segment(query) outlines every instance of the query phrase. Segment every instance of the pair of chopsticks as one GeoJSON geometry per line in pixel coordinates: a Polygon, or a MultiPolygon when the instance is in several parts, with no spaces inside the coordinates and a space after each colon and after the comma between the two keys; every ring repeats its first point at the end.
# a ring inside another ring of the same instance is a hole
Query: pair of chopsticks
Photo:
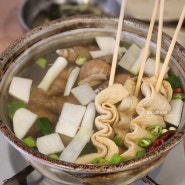
{"type": "MultiPolygon", "coordinates": [[[[160,74],[158,74],[160,59],[160,53],[162,37],[163,18],[164,6],[165,0],[156,0],[154,6],[150,23],[147,37],[145,45],[143,57],[138,77],[136,85],[135,94],[136,98],[138,96],[143,76],[145,65],[147,58],[149,50],[150,44],[151,39],[154,26],[158,9],[159,5],[160,6],[159,17],[157,45],[156,56],[155,76],[156,76],[157,80],[156,87],[155,85],[156,92],[159,92],[161,84],[165,75],[167,67],[169,63],[175,44],[177,40],[178,35],[183,23],[185,15],[185,5],[183,9],[180,17],[173,37],[168,51],[162,68],[160,74]]],[[[117,32],[116,39],[116,44],[113,56],[113,58],[110,76],[109,82],[109,86],[113,85],[114,81],[116,67],[118,54],[121,34],[124,16],[124,12],[125,8],[126,0],[122,0],[121,10],[120,13],[117,32]]]]}

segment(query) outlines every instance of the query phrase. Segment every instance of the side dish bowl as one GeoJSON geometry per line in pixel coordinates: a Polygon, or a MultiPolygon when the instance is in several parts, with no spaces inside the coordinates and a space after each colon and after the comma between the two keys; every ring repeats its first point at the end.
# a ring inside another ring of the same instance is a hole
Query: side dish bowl
{"type": "MultiPolygon", "coordinates": [[[[29,32],[9,46],[5,52],[0,56],[0,77],[1,81],[0,92],[1,93],[0,100],[0,130],[5,139],[17,150],[21,153],[26,160],[36,169],[45,176],[55,181],[65,184],[74,184],[79,185],[83,184],[94,185],[122,185],[131,183],[145,176],[161,164],[168,153],[175,146],[182,140],[185,133],[185,115],[183,110],[181,121],[177,131],[175,135],[155,150],[145,155],[126,162],[122,162],[118,164],[106,165],[85,165],[70,163],[50,158],[29,147],[22,143],[22,141],[17,138],[12,130],[12,125],[9,120],[6,111],[6,107],[8,95],[8,90],[12,77],[19,73],[24,75],[26,70],[25,66],[29,66],[37,57],[46,55],[51,53],[51,60],[56,57],[56,49],[60,46],[69,46],[71,41],[74,43],[85,43],[93,39],[98,35],[115,36],[117,27],[118,19],[109,17],[99,16],[78,16],[76,17],[68,18],[56,20],[34,29],[29,32]]],[[[137,20],[131,19],[125,19],[123,25],[123,31],[120,39],[130,43],[134,42],[144,47],[148,31],[148,25],[137,20]]],[[[185,80],[185,50],[181,45],[177,43],[173,52],[170,65],[174,74],[178,75],[183,83],[185,80]]],[[[161,53],[162,58],[164,58],[171,42],[171,38],[167,35],[163,34],[161,53]]],[[[157,30],[154,30],[151,43],[151,50],[155,54],[157,35],[157,30]]],[[[185,89],[185,84],[183,84],[183,89],[185,89]]]]}

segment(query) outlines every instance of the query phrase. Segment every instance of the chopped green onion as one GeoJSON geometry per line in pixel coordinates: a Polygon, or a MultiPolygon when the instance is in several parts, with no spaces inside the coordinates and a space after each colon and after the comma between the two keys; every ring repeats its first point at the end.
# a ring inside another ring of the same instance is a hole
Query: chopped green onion
{"type": "Polygon", "coordinates": [[[38,118],[36,121],[36,123],[40,129],[43,134],[44,135],[48,135],[54,133],[54,128],[52,127],[52,123],[50,122],[48,118],[38,118]]]}
{"type": "Polygon", "coordinates": [[[181,99],[181,100],[185,99],[185,94],[183,93],[176,93],[172,95],[172,99],[181,99]]]}
{"type": "Polygon", "coordinates": [[[111,163],[107,160],[103,158],[99,157],[97,158],[95,158],[92,162],[93,164],[102,165],[106,164],[110,164],[111,163]]]}
{"type": "Polygon", "coordinates": [[[148,127],[147,130],[151,135],[157,137],[161,135],[162,133],[162,128],[163,130],[162,126],[158,125],[153,125],[155,126],[148,127]]]}
{"type": "Polygon", "coordinates": [[[9,103],[7,107],[8,109],[8,115],[11,120],[13,119],[14,114],[17,110],[21,108],[25,108],[26,107],[26,103],[22,101],[17,101],[9,103]]]}
{"type": "Polygon", "coordinates": [[[37,59],[35,63],[41,67],[41,68],[45,68],[46,66],[47,60],[45,58],[41,58],[41,57],[37,59]]]}
{"type": "Polygon", "coordinates": [[[141,148],[146,148],[150,146],[152,144],[152,140],[148,138],[143,138],[138,141],[138,146],[143,147],[141,148]]]}
{"type": "Polygon", "coordinates": [[[136,154],[137,157],[140,157],[146,154],[146,151],[144,150],[140,150],[142,151],[138,151],[136,154]]]}
{"type": "Polygon", "coordinates": [[[111,164],[117,164],[124,161],[123,157],[122,157],[118,154],[117,153],[113,155],[110,161],[111,164]]]}
{"type": "Polygon", "coordinates": [[[169,76],[166,80],[171,84],[172,89],[175,89],[183,86],[182,85],[180,78],[174,75],[169,76]]]}
{"type": "Polygon", "coordinates": [[[113,140],[117,146],[122,147],[124,143],[123,139],[121,137],[117,137],[117,136],[113,138],[113,140]]]}
{"type": "Polygon", "coordinates": [[[30,137],[23,138],[22,141],[23,143],[30,147],[36,147],[36,141],[33,137],[29,136],[30,137]]]}
{"type": "Polygon", "coordinates": [[[83,54],[79,54],[81,55],[77,55],[79,56],[77,57],[75,62],[76,62],[77,65],[84,65],[87,61],[86,55],[85,57],[83,54]]]}
{"type": "Polygon", "coordinates": [[[50,154],[49,157],[51,157],[53,159],[57,159],[58,161],[59,157],[57,154],[50,154]]]}

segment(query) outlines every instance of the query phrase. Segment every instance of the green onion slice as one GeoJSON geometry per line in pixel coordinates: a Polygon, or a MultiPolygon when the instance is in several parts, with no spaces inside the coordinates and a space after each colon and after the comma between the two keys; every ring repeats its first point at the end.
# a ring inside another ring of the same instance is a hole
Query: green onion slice
{"type": "Polygon", "coordinates": [[[36,121],[36,123],[40,129],[43,134],[44,135],[48,135],[54,133],[54,128],[52,127],[52,123],[50,122],[48,118],[38,118],[36,121]]]}
{"type": "Polygon", "coordinates": [[[138,141],[138,146],[143,147],[141,148],[146,148],[150,146],[152,144],[152,140],[148,138],[143,138],[138,141]]]}

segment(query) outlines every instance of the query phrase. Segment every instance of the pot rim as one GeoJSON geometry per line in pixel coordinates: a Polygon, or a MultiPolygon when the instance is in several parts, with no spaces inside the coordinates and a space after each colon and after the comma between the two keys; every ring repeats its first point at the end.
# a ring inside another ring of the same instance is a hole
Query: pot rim
{"type": "MultiPolygon", "coordinates": [[[[103,173],[118,172],[133,169],[146,164],[155,160],[165,155],[166,153],[180,142],[185,134],[185,126],[177,130],[177,133],[164,144],[159,147],[153,151],[148,153],[142,157],[140,157],[124,162],[118,164],[106,165],[87,165],[71,163],[59,160],[53,159],[23,144],[3,122],[4,121],[0,120],[0,131],[8,142],[20,152],[25,155],[28,159],[31,158],[45,165],[59,169],[63,169],[65,171],[69,171],[79,173],[103,173]]],[[[77,16],[64,18],[52,21],[41,26],[37,27],[30,31],[10,45],[3,53],[0,58],[0,66],[2,70],[6,70],[9,66],[6,65],[7,61],[13,61],[13,59],[19,56],[27,48],[31,46],[40,40],[52,35],[52,29],[57,29],[62,27],[62,31],[66,31],[77,28],[75,26],[83,28],[87,28],[86,24],[88,23],[95,26],[94,22],[111,22],[111,26],[115,27],[118,22],[118,18],[103,16],[90,15],[88,16],[77,16]],[[47,28],[47,33],[44,32],[47,28]],[[55,28],[52,26],[55,25],[55,28]]],[[[125,24],[134,26],[132,24],[139,25],[139,30],[148,29],[148,24],[132,18],[125,18],[124,23],[125,24]]],[[[175,50],[182,51],[177,54],[185,60],[185,49],[181,45],[177,43],[175,50]]],[[[169,41],[171,40],[171,37],[166,34],[163,34],[165,38],[169,41]]],[[[180,64],[182,67],[185,72],[185,61],[180,64]]],[[[2,79],[3,74],[1,74],[2,79]]]]}

